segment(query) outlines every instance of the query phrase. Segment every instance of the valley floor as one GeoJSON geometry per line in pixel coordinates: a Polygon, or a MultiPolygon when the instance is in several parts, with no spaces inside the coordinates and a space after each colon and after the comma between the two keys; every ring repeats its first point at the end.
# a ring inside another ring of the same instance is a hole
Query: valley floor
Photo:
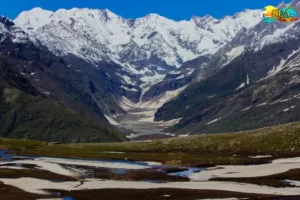
{"type": "Polygon", "coordinates": [[[7,197],[6,199],[17,199],[20,195],[26,199],[62,199],[67,197],[71,199],[92,199],[100,197],[104,199],[174,199],[183,200],[227,198],[240,199],[244,198],[255,199],[285,199],[290,198],[299,199],[300,193],[300,123],[295,123],[245,132],[216,135],[207,135],[138,142],[113,143],[101,144],[74,144],[58,145],[35,141],[7,139],[0,139],[0,148],[7,151],[1,151],[2,160],[0,164],[0,185],[6,193],[0,192],[0,196],[7,197]]]}
{"type": "Polygon", "coordinates": [[[211,168],[196,168],[167,166],[156,162],[114,161],[69,159],[49,157],[24,157],[16,156],[0,163],[0,180],[3,188],[8,188],[12,191],[11,195],[21,191],[30,199],[36,199],[40,198],[47,199],[53,198],[60,199],[67,197],[71,199],[92,199],[101,193],[103,199],[116,199],[122,197],[119,195],[125,195],[125,199],[130,198],[136,199],[144,197],[148,199],[182,199],[186,200],[190,199],[217,198],[269,198],[274,197],[295,196],[300,195],[300,177],[294,173],[288,173],[291,169],[299,171],[300,163],[300,158],[295,158],[275,160],[270,163],[261,165],[241,166],[219,166],[211,168]],[[260,182],[252,183],[248,183],[240,182],[239,179],[247,178],[254,180],[260,177],[260,182]],[[236,180],[218,181],[212,180],[216,178],[236,178],[236,180]],[[103,196],[103,191],[110,190],[113,194],[105,192],[103,196]],[[277,178],[270,178],[271,175],[276,175],[277,178]]]}
{"type": "Polygon", "coordinates": [[[172,125],[177,123],[179,120],[175,120],[164,122],[155,122],[154,119],[154,115],[156,111],[156,109],[150,108],[146,108],[146,104],[142,107],[134,108],[127,110],[128,114],[123,116],[117,117],[114,122],[110,122],[116,125],[134,134],[132,134],[126,137],[130,140],[138,140],[159,139],[175,137],[175,135],[168,134],[164,132],[164,129],[172,125]]]}

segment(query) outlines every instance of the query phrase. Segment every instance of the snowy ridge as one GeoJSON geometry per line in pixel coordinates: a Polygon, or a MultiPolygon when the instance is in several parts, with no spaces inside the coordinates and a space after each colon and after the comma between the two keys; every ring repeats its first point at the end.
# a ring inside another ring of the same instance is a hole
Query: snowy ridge
{"type": "MultiPolygon", "coordinates": [[[[156,84],[164,80],[165,76],[170,72],[175,73],[184,62],[192,60],[200,56],[209,56],[214,54],[229,42],[243,29],[248,29],[253,27],[261,21],[260,14],[260,10],[246,10],[233,16],[228,16],[221,19],[216,19],[210,16],[198,17],[194,17],[190,20],[175,21],[156,14],[150,14],[144,17],[135,19],[126,19],[108,10],[74,8],[69,10],[64,9],[60,9],[54,12],[37,8],[31,9],[33,10],[22,12],[13,22],[25,31],[36,44],[48,47],[50,51],[59,56],[66,56],[71,54],[83,59],[97,66],[98,62],[112,62],[121,66],[123,70],[118,72],[120,77],[123,79],[121,89],[132,93],[141,91],[140,99],[143,99],[143,95],[156,84]]],[[[175,81],[189,76],[194,72],[192,71],[180,75],[175,81]]],[[[237,49],[237,54],[241,53],[242,49],[237,49]]],[[[233,58],[237,55],[232,55],[232,60],[233,58]]]]}
{"type": "Polygon", "coordinates": [[[120,64],[135,74],[147,67],[150,72],[158,71],[162,72],[168,66],[175,67],[179,67],[183,62],[191,60],[201,55],[212,54],[228,42],[243,28],[250,28],[260,22],[260,10],[246,10],[233,16],[228,16],[220,20],[210,17],[194,17],[189,21],[174,21],[155,14],[150,14],[142,18],[134,19],[125,19],[115,14],[108,10],[84,9],[75,8],[70,10],[60,9],[55,12],[44,10],[40,8],[35,8],[31,10],[23,12],[16,18],[14,22],[25,30],[34,41],[38,40],[56,54],[61,55],[73,54],[91,62],[96,62],[102,60],[110,60],[120,64]]]}
{"type": "Polygon", "coordinates": [[[15,43],[25,43],[29,41],[29,36],[20,28],[16,26],[15,25],[11,20],[3,16],[0,16],[0,28],[1,42],[7,38],[9,38],[15,43]]]}

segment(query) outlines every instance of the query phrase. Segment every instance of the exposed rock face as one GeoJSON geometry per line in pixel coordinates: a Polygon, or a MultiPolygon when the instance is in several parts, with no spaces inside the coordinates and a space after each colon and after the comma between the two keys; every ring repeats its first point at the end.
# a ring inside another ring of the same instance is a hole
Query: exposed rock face
{"type": "Polygon", "coordinates": [[[180,95],[177,99],[165,104],[162,108],[159,109],[155,116],[157,121],[182,118],[181,122],[168,130],[171,131],[181,133],[189,132],[194,133],[220,132],[235,131],[258,128],[287,122],[298,121],[300,116],[298,110],[299,104],[297,100],[299,93],[299,47],[299,32],[300,22],[286,24],[265,24],[261,23],[245,32],[239,34],[229,43],[213,56],[209,65],[209,71],[212,73],[207,73],[207,76],[194,83],[184,91],[180,95]],[[228,49],[234,49],[242,45],[244,49],[230,60],[228,56],[228,49]],[[176,112],[173,111],[177,108],[176,112]]]}

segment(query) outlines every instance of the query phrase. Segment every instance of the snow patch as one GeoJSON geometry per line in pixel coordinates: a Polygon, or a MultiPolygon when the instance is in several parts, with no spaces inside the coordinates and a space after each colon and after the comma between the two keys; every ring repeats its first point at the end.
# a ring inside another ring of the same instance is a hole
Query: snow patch
{"type": "Polygon", "coordinates": [[[220,120],[221,120],[221,118],[217,118],[205,124],[208,125],[213,124],[214,123],[220,120]]]}
{"type": "Polygon", "coordinates": [[[126,152],[122,152],[110,151],[102,151],[102,153],[116,154],[124,154],[126,152]]]}
{"type": "Polygon", "coordinates": [[[233,48],[228,52],[226,53],[227,57],[227,62],[222,65],[222,67],[226,66],[228,64],[237,57],[241,55],[244,52],[245,46],[240,46],[233,48]]]}
{"type": "Polygon", "coordinates": [[[263,103],[259,104],[255,107],[259,107],[267,105],[267,102],[265,102],[263,103]]]}
{"type": "Polygon", "coordinates": [[[245,111],[246,111],[252,108],[252,106],[250,106],[244,109],[242,110],[245,111]]]}
{"type": "Polygon", "coordinates": [[[119,106],[125,110],[126,111],[127,111],[138,106],[139,105],[135,103],[123,96],[122,97],[122,98],[119,102],[119,106]]]}
{"type": "Polygon", "coordinates": [[[122,85],[121,88],[125,89],[125,90],[133,92],[137,92],[138,90],[135,88],[129,88],[122,85]]]}
{"type": "Polygon", "coordinates": [[[249,156],[249,158],[269,158],[273,156],[271,155],[258,155],[254,156],[249,156]]]}
{"type": "Polygon", "coordinates": [[[300,160],[299,156],[296,158],[292,158],[280,159],[272,161],[272,163],[257,165],[242,165],[244,166],[239,165],[217,166],[217,168],[208,168],[207,170],[201,171],[202,172],[192,174],[189,178],[193,181],[206,181],[216,177],[223,178],[244,178],[269,176],[271,175],[283,173],[292,169],[295,169],[299,168],[300,160]]]}
{"type": "Polygon", "coordinates": [[[191,134],[190,133],[186,134],[178,135],[178,137],[182,138],[187,137],[191,134]]]}
{"type": "Polygon", "coordinates": [[[111,125],[118,125],[116,126],[120,125],[116,120],[106,115],[104,115],[111,125]]]}
{"type": "Polygon", "coordinates": [[[56,189],[69,191],[74,190],[81,191],[79,190],[96,189],[140,189],[138,190],[147,189],[157,189],[164,188],[183,189],[206,190],[218,190],[235,192],[246,193],[277,195],[284,195],[288,196],[293,195],[300,195],[299,188],[276,188],[272,187],[249,184],[230,182],[207,181],[199,182],[183,182],[153,183],[145,182],[123,181],[104,180],[94,179],[86,179],[86,181],[81,184],[80,182],[52,182],[47,180],[43,180],[32,178],[20,178],[18,179],[0,179],[5,185],[10,185],[18,188],[22,190],[30,193],[39,194],[49,194],[44,190],[49,189],[56,189]]]}
{"type": "Polygon", "coordinates": [[[236,90],[238,90],[244,88],[246,84],[244,82],[242,83],[241,84],[236,90]]]}

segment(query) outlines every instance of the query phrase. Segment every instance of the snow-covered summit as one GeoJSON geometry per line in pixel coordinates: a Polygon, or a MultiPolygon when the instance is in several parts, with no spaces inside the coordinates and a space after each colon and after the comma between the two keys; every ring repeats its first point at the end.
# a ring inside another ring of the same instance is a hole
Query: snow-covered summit
{"type": "Polygon", "coordinates": [[[245,10],[236,14],[232,16],[225,16],[224,18],[220,19],[213,18],[212,16],[208,15],[207,15],[203,17],[194,17],[190,20],[197,24],[197,26],[201,28],[209,31],[215,34],[216,36],[220,37],[224,40],[229,41],[235,37],[238,32],[243,28],[249,29],[261,22],[261,16],[260,18],[261,12],[258,10],[245,10]]]}
{"type": "Polygon", "coordinates": [[[14,22],[8,18],[4,16],[0,16],[0,42],[1,42],[8,38],[17,43],[24,43],[29,41],[29,37],[28,36],[20,27],[16,26],[14,22]]]}
{"type": "Polygon", "coordinates": [[[188,21],[175,21],[161,16],[157,14],[150,14],[144,17],[135,19],[125,19],[108,10],[91,9],[83,8],[84,9],[75,8],[68,10],[64,9],[60,9],[55,12],[50,11],[39,8],[35,8],[29,11],[22,12],[14,21],[18,26],[23,28],[31,37],[35,42],[37,40],[47,47],[56,54],[62,55],[73,54],[90,61],[111,60],[128,68],[132,68],[137,69],[134,73],[152,65],[150,71],[157,70],[152,66],[169,67],[178,67],[184,62],[195,58],[200,55],[213,54],[221,47],[231,40],[236,33],[243,28],[249,28],[257,24],[260,19],[260,12],[257,10],[248,10],[231,17],[226,17],[223,19],[215,19],[211,16],[195,17],[188,21]]]}
{"type": "Polygon", "coordinates": [[[21,27],[28,30],[36,30],[49,23],[50,23],[51,19],[51,17],[53,14],[53,12],[51,11],[43,10],[42,8],[36,7],[38,8],[34,8],[30,11],[25,11],[20,14],[17,21],[15,21],[17,25],[23,26],[21,27]]]}
{"type": "MultiPolygon", "coordinates": [[[[176,21],[153,13],[143,17],[134,19],[126,19],[108,10],[81,8],[75,8],[68,10],[64,9],[60,9],[54,12],[37,8],[31,9],[33,10],[22,12],[13,22],[25,31],[36,45],[40,45],[47,48],[56,55],[61,56],[74,55],[87,61],[97,66],[99,62],[113,62],[123,67],[117,72],[123,80],[124,84],[122,88],[126,88],[132,93],[132,87],[141,89],[141,97],[155,85],[163,81],[169,72],[177,70],[184,62],[192,60],[200,56],[209,57],[230,42],[241,30],[251,28],[261,21],[260,14],[260,10],[246,10],[233,16],[227,16],[220,20],[208,15],[201,17],[195,16],[189,20],[176,21]]],[[[189,76],[193,73],[183,73],[177,77],[176,81],[180,78],[189,76]]],[[[158,91],[154,93],[159,95],[161,91],[158,88],[158,91]]]]}

